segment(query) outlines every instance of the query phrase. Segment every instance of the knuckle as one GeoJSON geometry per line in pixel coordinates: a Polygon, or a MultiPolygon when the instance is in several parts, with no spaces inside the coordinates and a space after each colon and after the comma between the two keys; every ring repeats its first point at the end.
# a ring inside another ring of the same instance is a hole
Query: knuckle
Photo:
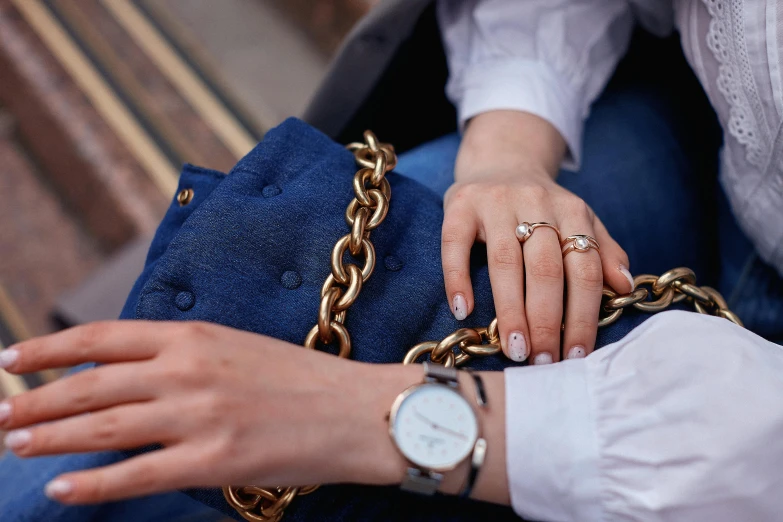
{"type": "Polygon", "coordinates": [[[496,304],[496,314],[503,324],[508,325],[519,323],[524,324],[524,315],[520,305],[521,305],[521,299],[518,301],[504,299],[497,303],[496,304]]]}
{"type": "Polygon", "coordinates": [[[583,219],[590,219],[590,210],[588,205],[580,198],[574,196],[568,198],[564,205],[570,216],[583,219]]]}
{"type": "Polygon", "coordinates": [[[462,184],[455,189],[453,193],[454,200],[462,200],[469,199],[474,194],[476,189],[475,185],[471,184],[462,184]]]}
{"type": "Polygon", "coordinates": [[[548,189],[541,185],[531,185],[525,188],[525,195],[530,199],[538,202],[548,200],[550,194],[548,189]]]}
{"type": "Polygon", "coordinates": [[[101,422],[96,424],[92,432],[94,440],[103,446],[110,445],[114,440],[115,442],[120,434],[121,417],[117,414],[112,412],[106,412],[101,418],[101,422]]]}
{"type": "Polygon", "coordinates": [[[589,262],[579,263],[577,267],[575,267],[575,280],[577,285],[582,289],[591,291],[600,290],[603,285],[603,275],[601,263],[589,261],[589,262]]]}
{"type": "Polygon", "coordinates": [[[566,328],[572,332],[576,332],[578,336],[583,336],[587,337],[587,332],[593,331],[597,329],[597,322],[593,320],[586,318],[574,318],[569,321],[566,328]]]}
{"type": "Polygon", "coordinates": [[[226,413],[232,409],[232,403],[229,401],[220,393],[211,392],[206,394],[200,398],[198,407],[202,417],[207,425],[222,425],[226,417],[226,413]]]}
{"type": "Polygon", "coordinates": [[[444,269],[444,278],[452,284],[456,284],[468,278],[469,277],[469,273],[466,269],[457,267],[448,267],[444,269]]]}
{"type": "Polygon", "coordinates": [[[192,347],[200,345],[200,341],[206,339],[210,339],[213,335],[209,327],[209,323],[197,321],[183,321],[172,324],[167,331],[167,341],[165,344],[165,351],[185,351],[190,352],[192,347]]]}
{"type": "MultiPolygon", "coordinates": [[[[96,391],[104,388],[105,383],[100,368],[91,368],[80,372],[75,375],[60,381],[62,387],[60,392],[57,396],[67,397],[68,407],[81,411],[85,411],[90,409],[99,402],[100,396],[96,391]]],[[[50,407],[60,402],[55,399],[46,403],[50,407]]],[[[41,388],[42,391],[47,388],[41,388]]]]}
{"type": "Polygon", "coordinates": [[[508,269],[521,267],[521,250],[518,241],[506,238],[502,238],[493,245],[491,251],[491,260],[496,267],[508,269]]]}
{"type": "Polygon", "coordinates": [[[193,387],[198,388],[204,387],[207,383],[211,382],[214,372],[214,367],[208,359],[206,355],[199,350],[191,347],[176,353],[161,364],[162,379],[167,384],[172,384],[187,388],[193,387]]]}
{"type": "Polygon", "coordinates": [[[82,494],[83,498],[92,500],[93,501],[102,501],[107,500],[110,493],[107,482],[106,475],[104,471],[99,470],[94,473],[94,478],[86,484],[82,484],[82,494]]]}
{"type": "Polygon", "coordinates": [[[495,184],[487,188],[487,194],[492,201],[496,203],[504,203],[508,201],[509,197],[509,193],[508,186],[504,184],[495,184]]]}
{"type": "Polygon", "coordinates": [[[200,321],[188,321],[183,325],[186,330],[185,338],[195,340],[200,342],[205,340],[208,341],[213,340],[216,336],[216,331],[215,333],[216,326],[211,323],[200,321]]]}
{"type": "Polygon", "coordinates": [[[448,226],[444,222],[444,229],[443,227],[441,242],[444,247],[450,247],[459,246],[463,245],[466,241],[464,239],[464,234],[461,233],[458,228],[454,227],[448,226]]]}
{"type": "Polygon", "coordinates": [[[563,269],[561,259],[549,256],[541,256],[528,262],[528,265],[531,278],[547,282],[560,282],[563,278],[563,269]]]}
{"type": "Polygon", "coordinates": [[[78,343],[77,350],[88,352],[93,348],[99,345],[105,341],[111,323],[107,322],[95,322],[75,327],[76,341],[78,343]]]}
{"type": "Polygon", "coordinates": [[[134,482],[134,489],[145,492],[155,491],[160,483],[160,469],[156,466],[148,462],[143,463],[138,463],[136,468],[133,480],[134,482]]]}
{"type": "Polygon", "coordinates": [[[535,323],[531,321],[530,328],[530,332],[531,338],[540,342],[543,340],[559,339],[561,331],[559,323],[557,325],[550,323],[535,323]]]}

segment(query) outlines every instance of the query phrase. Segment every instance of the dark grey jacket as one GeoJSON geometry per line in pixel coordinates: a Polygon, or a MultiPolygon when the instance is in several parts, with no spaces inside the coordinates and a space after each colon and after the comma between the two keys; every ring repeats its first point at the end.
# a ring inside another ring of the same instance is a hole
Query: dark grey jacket
{"type": "Polygon", "coordinates": [[[428,0],[383,0],[362,19],[348,36],[338,52],[325,79],[319,88],[304,115],[305,120],[339,142],[357,141],[364,129],[372,129],[382,141],[393,143],[400,152],[456,129],[456,112],[445,96],[444,89],[448,72],[435,14],[435,2],[428,0]]]}

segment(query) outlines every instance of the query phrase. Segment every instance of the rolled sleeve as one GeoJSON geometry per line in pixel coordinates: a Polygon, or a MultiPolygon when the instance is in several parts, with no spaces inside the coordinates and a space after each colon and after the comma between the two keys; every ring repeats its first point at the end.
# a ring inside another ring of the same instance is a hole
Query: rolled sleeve
{"type": "Polygon", "coordinates": [[[560,73],[543,63],[530,60],[508,58],[471,64],[463,71],[461,81],[453,83],[448,93],[449,97],[456,101],[460,130],[473,117],[485,112],[496,110],[517,110],[531,113],[548,121],[558,130],[568,146],[568,153],[562,167],[573,170],[580,164],[581,145],[582,141],[584,95],[572,86],[560,73]]]}
{"type": "Polygon", "coordinates": [[[449,69],[446,93],[457,109],[460,128],[471,118],[481,113],[496,110],[517,110],[530,113],[549,121],[560,133],[569,147],[562,167],[575,171],[580,163],[583,125],[591,104],[602,90],[627,47],[634,22],[627,0],[492,0],[438,0],[438,19],[449,69]]]}

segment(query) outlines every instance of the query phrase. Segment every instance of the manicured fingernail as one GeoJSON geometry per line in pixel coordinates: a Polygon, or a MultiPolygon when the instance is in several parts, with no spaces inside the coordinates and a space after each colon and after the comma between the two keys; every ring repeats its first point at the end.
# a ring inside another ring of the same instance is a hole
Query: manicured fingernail
{"type": "Polygon", "coordinates": [[[460,321],[464,320],[467,316],[467,303],[465,297],[461,294],[455,294],[453,298],[452,311],[456,319],[460,321]]]}
{"type": "Polygon", "coordinates": [[[575,346],[571,347],[566,356],[568,360],[569,359],[584,358],[586,355],[586,351],[584,347],[579,345],[575,346]]]}
{"type": "Polygon", "coordinates": [[[7,348],[7,349],[0,351],[0,368],[5,369],[12,365],[18,358],[19,351],[13,348],[7,348]]]}
{"type": "Polygon", "coordinates": [[[0,403],[0,424],[5,423],[10,417],[12,409],[11,404],[6,401],[0,403]]]}
{"type": "Polygon", "coordinates": [[[32,436],[29,430],[21,429],[23,430],[15,430],[10,432],[5,436],[4,445],[11,450],[17,450],[22,448],[28,444],[31,440],[32,436]]]}
{"type": "Polygon", "coordinates": [[[632,290],[634,289],[634,282],[633,277],[628,268],[623,265],[619,265],[618,269],[626,278],[628,280],[632,290]]]}
{"type": "Polygon", "coordinates": [[[517,362],[521,362],[528,358],[528,354],[527,347],[524,336],[521,332],[515,331],[510,334],[508,342],[509,355],[511,359],[517,362]]]}
{"type": "Polygon", "coordinates": [[[69,481],[61,479],[55,479],[46,484],[44,491],[47,497],[55,500],[69,494],[73,491],[73,484],[69,481]]]}
{"type": "Polygon", "coordinates": [[[550,364],[553,363],[553,359],[552,355],[548,352],[540,352],[533,360],[533,364],[536,365],[550,364]]]}

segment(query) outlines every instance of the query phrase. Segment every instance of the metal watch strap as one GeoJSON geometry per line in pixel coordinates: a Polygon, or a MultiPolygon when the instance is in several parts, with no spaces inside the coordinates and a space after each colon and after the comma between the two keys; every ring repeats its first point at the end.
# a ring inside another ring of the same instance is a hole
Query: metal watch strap
{"type": "MultiPolygon", "coordinates": [[[[427,495],[433,495],[438,489],[443,478],[443,474],[434,472],[430,472],[417,468],[409,467],[400,486],[402,490],[427,495]]],[[[428,362],[423,363],[425,376],[424,383],[440,383],[454,388],[458,388],[458,371],[454,368],[447,368],[441,365],[428,362]]]]}
{"type": "MultiPolygon", "coordinates": [[[[402,490],[427,495],[433,495],[439,487],[443,478],[443,474],[412,467],[409,467],[403,480],[400,486],[402,490]]],[[[448,368],[441,365],[428,362],[423,363],[425,376],[424,383],[437,383],[446,385],[453,388],[458,388],[459,384],[458,377],[458,370],[455,368],[448,368]]]]}
{"type": "Polygon", "coordinates": [[[449,368],[442,365],[425,361],[423,364],[425,375],[424,381],[428,383],[437,382],[455,388],[459,387],[458,374],[458,370],[453,367],[449,368]]]}
{"type": "Polygon", "coordinates": [[[443,479],[443,474],[434,472],[428,472],[417,468],[409,467],[401,484],[400,488],[405,491],[426,495],[433,495],[439,487],[443,479]]]}

